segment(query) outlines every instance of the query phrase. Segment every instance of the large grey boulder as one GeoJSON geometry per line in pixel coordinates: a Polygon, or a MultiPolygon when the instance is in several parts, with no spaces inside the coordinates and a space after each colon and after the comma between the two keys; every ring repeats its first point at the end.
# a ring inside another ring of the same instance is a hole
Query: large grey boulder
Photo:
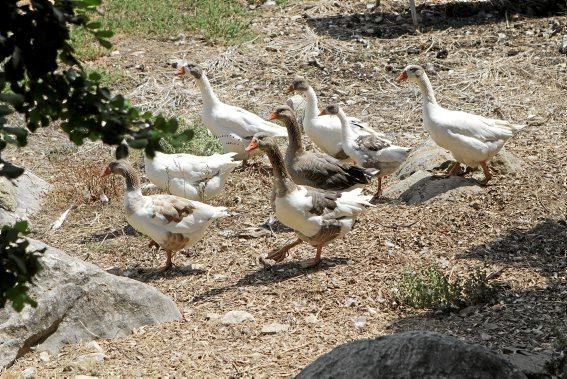
{"type": "MultiPolygon", "coordinates": [[[[427,139],[413,149],[406,160],[399,169],[395,175],[400,179],[404,179],[419,171],[423,171],[442,170],[448,167],[454,160],[450,152],[440,147],[432,139],[427,139]]],[[[525,168],[525,162],[513,154],[502,148],[500,152],[490,161],[489,166],[499,174],[507,174],[519,172],[525,168]]]]}
{"type": "Polygon", "coordinates": [[[456,176],[445,178],[436,177],[427,171],[420,170],[403,180],[390,186],[384,191],[384,195],[389,198],[396,198],[405,203],[410,204],[417,204],[426,202],[432,200],[458,201],[467,196],[482,192],[479,182],[475,179],[456,176]]]}
{"type": "Polygon", "coordinates": [[[434,378],[525,378],[525,375],[511,364],[488,349],[479,345],[469,344],[452,337],[432,332],[414,331],[370,339],[354,341],[342,345],[323,355],[309,365],[296,378],[434,378]]]}
{"type": "Polygon", "coordinates": [[[48,183],[31,172],[26,170],[22,175],[15,179],[10,181],[4,177],[0,177],[0,226],[13,223],[20,219],[24,219],[30,214],[39,210],[41,205],[41,199],[50,187],[48,183]]]}
{"type": "MultiPolygon", "coordinates": [[[[444,171],[454,160],[450,152],[436,145],[430,138],[415,147],[395,175],[400,181],[388,187],[384,192],[385,197],[396,198],[403,202],[410,204],[415,204],[433,200],[458,201],[464,197],[482,192],[482,188],[477,180],[470,177],[452,176],[448,178],[441,178],[434,175],[432,171],[444,171]]],[[[525,168],[525,162],[503,148],[496,157],[490,161],[489,165],[498,175],[511,174],[521,171],[525,168]]]]}
{"type": "Polygon", "coordinates": [[[34,240],[30,240],[30,249],[47,249],[41,258],[43,268],[30,292],[31,297],[38,302],[37,308],[26,306],[22,312],[18,313],[8,306],[0,311],[0,370],[12,364],[15,359],[29,351],[33,347],[54,353],[64,344],[92,340],[96,338],[114,338],[129,334],[134,329],[145,325],[178,320],[181,316],[173,300],[149,285],[130,279],[110,274],[91,264],[69,256],[61,251],[34,240]]]}

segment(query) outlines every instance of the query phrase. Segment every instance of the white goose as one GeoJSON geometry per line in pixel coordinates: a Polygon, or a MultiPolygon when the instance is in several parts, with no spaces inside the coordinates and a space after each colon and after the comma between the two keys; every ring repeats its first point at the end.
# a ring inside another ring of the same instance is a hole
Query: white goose
{"type": "Polygon", "coordinates": [[[281,152],[273,139],[259,132],[252,140],[246,150],[253,150],[259,148],[267,154],[273,169],[274,180],[273,195],[276,218],[285,225],[295,230],[298,237],[296,241],[270,253],[266,258],[278,262],[283,260],[290,249],[304,241],[318,248],[315,258],[304,263],[303,267],[311,267],[320,263],[322,248],[334,240],[342,237],[352,229],[356,219],[365,209],[365,205],[372,206],[369,202],[371,197],[362,195],[360,188],[340,193],[295,184],[286,170],[281,152]]]}
{"type": "Polygon", "coordinates": [[[408,65],[396,78],[397,82],[408,80],[417,84],[421,90],[423,101],[423,115],[424,125],[433,140],[441,147],[450,151],[456,160],[448,171],[449,175],[460,171],[460,162],[472,168],[481,166],[485,177],[483,183],[487,182],[493,177],[486,163],[498,153],[505,143],[509,139],[525,126],[513,124],[507,121],[488,118],[460,111],[454,111],[444,108],[437,103],[431,83],[424,69],[416,65],[408,65]]]}
{"type": "Polygon", "coordinates": [[[216,154],[209,156],[197,156],[189,154],[166,154],[157,151],[152,159],[146,155],[144,158],[146,175],[153,184],[173,195],[183,197],[192,200],[204,201],[216,196],[222,192],[228,176],[242,162],[233,160],[236,153],[216,154]]]}
{"type": "MultiPolygon", "coordinates": [[[[306,95],[306,106],[303,121],[303,127],[305,132],[310,138],[322,151],[331,156],[338,159],[344,159],[349,158],[342,146],[342,135],[340,122],[337,118],[326,115],[320,115],[316,93],[307,80],[301,77],[295,77],[287,92],[290,93],[295,91],[306,95]]],[[[354,117],[347,117],[349,125],[355,133],[362,135],[377,134],[375,135],[383,136],[372,129],[365,123],[354,117]]]]}
{"type": "Polygon", "coordinates": [[[221,102],[214,92],[206,76],[201,67],[194,63],[183,62],[178,65],[177,75],[181,76],[188,72],[193,77],[201,93],[203,101],[203,110],[201,114],[202,121],[209,130],[219,139],[223,146],[225,153],[232,152],[238,153],[236,158],[246,161],[250,155],[245,149],[249,143],[253,135],[258,132],[263,132],[275,137],[286,137],[287,133],[286,129],[263,119],[259,116],[244,109],[221,102]]]}
{"type": "Polygon", "coordinates": [[[229,215],[224,207],[217,207],[171,195],[158,195],[144,196],[141,191],[140,180],[132,166],[125,161],[114,161],[109,164],[103,172],[103,176],[114,174],[122,175],[125,179],[126,185],[126,191],[124,195],[124,203],[126,214],[126,219],[133,228],[152,239],[149,246],[158,245],[166,252],[167,259],[165,269],[172,268],[172,257],[176,252],[193,245],[201,239],[211,222],[215,219],[229,215]]]}
{"type": "Polygon", "coordinates": [[[343,110],[337,105],[333,104],[326,107],[320,114],[336,115],[341,123],[343,148],[349,157],[354,160],[357,165],[366,168],[373,168],[379,170],[378,176],[378,188],[374,198],[380,197],[382,193],[382,177],[389,175],[396,171],[399,167],[407,158],[411,149],[394,145],[389,140],[373,135],[360,135],[356,133],[349,127],[347,117],[343,110]]]}

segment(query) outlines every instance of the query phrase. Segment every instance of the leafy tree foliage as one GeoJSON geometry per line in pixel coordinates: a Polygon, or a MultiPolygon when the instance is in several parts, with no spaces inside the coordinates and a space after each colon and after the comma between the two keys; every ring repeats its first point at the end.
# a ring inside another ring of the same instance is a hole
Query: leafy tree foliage
{"type": "MultiPolygon", "coordinates": [[[[2,160],[1,153],[9,143],[21,147],[26,145],[28,134],[57,121],[75,144],[81,145],[85,139],[100,140],[107,144],[116,146],[117,159],[127,157],[129,148],[145,149],[146,154],[153,156],[161,138],[176,132],[178,125],[176,120],[142,111],[131,105],[121,94],[114,94],[107,88],[100,85],[100,76],[96,73],[87,74],[80,63],[70,42],[70,27],[82,27],[94,36],[102,46],[109,48],[112,32],[101,28],[101,24],[88,18],[101,4],[101,0],[31,0],[27,1],[1,0],[0,5],[0,175],[12,180],[22,174],[23,170],[2,160]],[[7,116],[16,111],[25,117],[25,126],[8,126],[7,116]]],[[[35,304],[28,296],[26,282],[30,282],[39,269],[38,252],[27,252],[28,242],[22,237],[27,231],[27,222],[21,222],[11,227],[3,226],[0,243],[0,308],[9,298],[16,309],[21,309],[25,303],[35,304]]],[[[192,138],[190,131],[183,138],[192,138]]]]}

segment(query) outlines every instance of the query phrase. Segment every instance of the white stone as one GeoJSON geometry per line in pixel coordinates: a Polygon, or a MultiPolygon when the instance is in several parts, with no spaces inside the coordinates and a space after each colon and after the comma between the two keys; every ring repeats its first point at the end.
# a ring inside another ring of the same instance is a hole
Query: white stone
{"type": "Polygon", "coordinates": [[[273,334],[288,331],[290,326],[286,324],[282,324],[275,322],[264,326],[263,327],[261,331],[264,334],[273,334]]]}
{"type": "Polygon", "coordinates": [[[239,324],[246,321],[252,321],[254,320],[254,316],[248,312],[244,311],[237,310],[233,310],[226,313],[225,313],[221,319],[222,324],[239,324]]]}
{"type": "Polygon", "coordinates": [[[22,371],[20,375],[20,379],[31,379],[36,377],[37,371],[34,367],[28,367],[22,371]]]}

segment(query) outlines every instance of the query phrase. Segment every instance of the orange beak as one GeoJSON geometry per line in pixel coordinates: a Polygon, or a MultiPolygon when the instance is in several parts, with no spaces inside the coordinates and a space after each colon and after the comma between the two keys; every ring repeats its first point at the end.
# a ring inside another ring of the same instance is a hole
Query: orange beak
{"type": "Polygon", "coordinates": [[[110,175],[112,173],[110,169],[110,166],[107,166],[103,172],[102,171],[101,177],[105,177],[110,175]]]}
{"type": "Polygon", "coordinates": [[[408,78],[407,72],[404,70],[396,77],[395,81],[399,83],[400,82],[407,80],[408,78]]]}
{"type": "Polygon", "coordinates": [[[267,120],[270,121],[279,119],[279,116],[277,112],[273,112],[268,116],[267,120]]]}
{"type": "Polygon", "coordinates": [[[185,75],[186,71],[184,66],[180,66],[182,67],[177,68],[177,70],[175,74],[177,76],[181,76],[185,75]]]}
{"type": "Polygon", "coordinates": [[[328,109],[322,109],[324,110],[320,111],[319,116],[327,115],[329,114],[327,110],[328,109]]]}
{"type": "Polygon", "coordinates": [[[294,88],[293,85],[290,85],[286,91],[285,94],[290,94],[294,92],[294,88]]]}
{"type": "Polygon", "coordinates": [[[245,149],[246,152],[249,152],[258,148],[258,143],[256,139],[252,139],[252,140],[249,144],[245,149]]]}

